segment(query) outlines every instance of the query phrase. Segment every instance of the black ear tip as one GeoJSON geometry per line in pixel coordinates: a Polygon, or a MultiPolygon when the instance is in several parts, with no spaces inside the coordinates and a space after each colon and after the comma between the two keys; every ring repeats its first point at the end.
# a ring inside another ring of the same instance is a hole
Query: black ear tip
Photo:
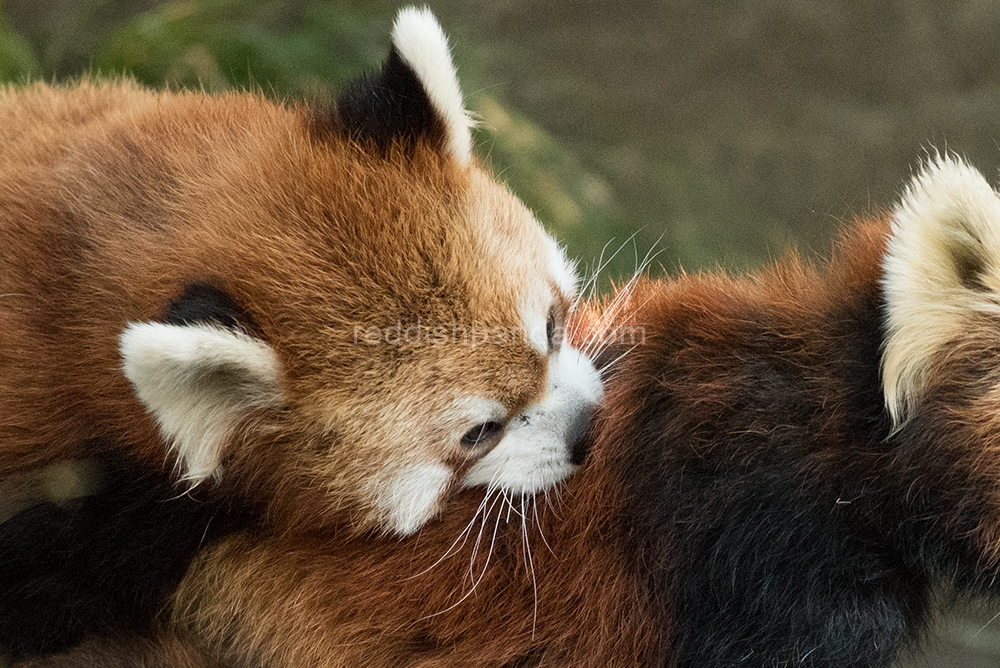
{"type": "Polygon", "coordinates": [[[472,154],[471,123],[466,113],[447,38],[429,9],[409,7],[400,11],[394,24],[392,48],[381,70],[357,80],[345,90],[338,100],[336,113],[318,127],[335,127],[341,134],[364,144],[372,144],[383,152],[393,146],[413,147],[419,142],[425,142],[461,165],[469,164],[472,154]]]}
{"type": "Polygon", "coordinates": [[[255,331],[256,327],[252,318],[226,291],[206,282],[197,281],[185,285],[182,293],[171,300],[165,309],[162,318],[163,323],[175,325],[211,324],[236,330],[255,331]]]}
{"type": "Polygon", "coordinates": [[[395,143],[412,144],[420,138],[440,145],[444,135],[443,123],[436,113],[418,76],[404,61],[394,46],[379,72],[361,77],[348,87],[337,102],[337,112],[341,126],[347,135],[356,140],[373,142],[380,150],[386,150],[395,143]]]}

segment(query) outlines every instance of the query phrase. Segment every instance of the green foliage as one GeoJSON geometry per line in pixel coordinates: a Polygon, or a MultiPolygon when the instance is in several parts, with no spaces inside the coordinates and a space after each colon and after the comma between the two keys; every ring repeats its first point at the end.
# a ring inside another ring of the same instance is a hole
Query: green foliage
{"type": "MultiPolygon", "coordinates": [[[[606,278],[633,274],[636,266],[635,249],[631,233],[623,233],[623,217],[617,210],[608,184],[599,176],[586,170],[577,158],[548,133],[522,115],[484,94],[474,98],[472,104],[473,111],[480,121],[477,143],[500,179],[506,182],[567,247],[573,256],[583,264],[586,273],[592,273],[602,254],[614,271],[602,271],[606,278]],[[614,256],[614,251],[623,246],[628,250],[614,256]]],[[[605,288],[609,285],[606,279],[600,286],[605,288]]]]}
{"type": "Polygon", "coordinates": [[[388,22],[382,14],[325,3],[294,4],[233,0],[173,1],[138,16],[119,27],[97,53],[94,63],[99,73],[128,72],[146,84],[201,87],[211,91],[230,87],[249,88],[257,86],[280,95],[322,94],[331,92],[354,76],[377,66],[385,51],[388,22]]]}
{"type": "Polygon", "coordinates": [[[39,62],[30,45],[21,37],[8,29],[4,22],[0,19],[0,81],[23,81],[39,74],[41,69],[39,62]]]}

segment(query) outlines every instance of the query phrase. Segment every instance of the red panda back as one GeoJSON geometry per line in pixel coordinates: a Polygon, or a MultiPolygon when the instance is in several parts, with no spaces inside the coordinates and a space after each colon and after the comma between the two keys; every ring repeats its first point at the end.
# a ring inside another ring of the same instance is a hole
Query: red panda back
{"type": "MultiPolygon", "coordinates": [[[[208,652],[232,665],[315,666],[666,666],[723,668],[734,665],[888,666],[925,631],[937,586],[946,580],[965,593],[988,593],[997,574],[994,484],[987,454],[991,445],[990,392],[979,392],[991,378],[989,322],[970,311],[959,338],[934,352],[931,383],[911,387],[915,400],[907,421],[895,427],[884,403],[881,364],[887,312],[899,305],[885,291],[884,260],[904,231],[898,216],[891,231],[887,220],[858,223],[821,270],[790,254],[773,268],[749,277],[697,276],[642,284],[608,309],[620,315],[606,320],[588,313],[589,335],[612,342],[606,400],[595,419],[589,460],[550,506],[466,491],[447,514],[406,541],[366,541],[333,535],[243,533],[201,553],[176,594],[170,620],[176,633],[191,634],[208,652]],[[643,336],[625,345],[620,332],[643,336]]],[[[995,205],[991,194],[982,207],[963,208],[937,221],[947,227],[995,205]]],[[[984,277],[957,284],[982,300],[984,277]]],[[[986,262],[949,265],[948,270],[993,267],[986,262]]],[[[971,236],[948,237],[966,252],[971,236]]]]}

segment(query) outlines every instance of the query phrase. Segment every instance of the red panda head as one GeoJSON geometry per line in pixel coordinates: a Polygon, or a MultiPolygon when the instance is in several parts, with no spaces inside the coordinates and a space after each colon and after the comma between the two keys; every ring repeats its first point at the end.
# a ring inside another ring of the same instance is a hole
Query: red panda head
{"type": "MultiPolygon", "coordinates": [[[[395,21],[392,52],[380,73],[357,82],[340,99],[335,113],[275,108],[247,97],[197,102],[198,122],[218,125],[201,132],[219,143],[209,173],[187,165],[190,188],[175,206],[182,211],[168,232],[149,231],[125,242],[126,251],[142,256],[142,275],[154,288],[142,311],[160,318],[131,316],[119,339],[123,370],[176,456],[184,478],[194,484],[216,476],[239,486],[274,490],[274,507],[304,522],[337,522],[346,517],[359,528],[410,534],[438,512],[449,492],[463,485],[491,485],[527,494],[550,487],[572,472],[571,447],[602,390],[592,362],[561,338],[562,325],[577,296],[573,268],[528,209],[478,165],[471,152],[471,134],[445,37],[429,10],[405,9],[395,21]]],[[[159,116],[147,132],[173,132],[159,116]]]]}

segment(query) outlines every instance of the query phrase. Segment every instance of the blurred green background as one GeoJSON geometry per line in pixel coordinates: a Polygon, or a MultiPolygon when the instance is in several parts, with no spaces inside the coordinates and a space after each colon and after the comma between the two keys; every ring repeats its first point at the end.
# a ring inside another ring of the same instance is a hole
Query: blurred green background
{"type": "MultiPolygon", "coordinates": [[[[1000,4],[987,1],[895,0],[592,0],[561,2],[439,0],[432,5],[451,37],[468,103],[482,122],[479,145],[496,170],[588,267],[604,249],[627,245],[608,267],[607,276],[630,275],[639,259],[655,248],[655,270],[753,267],[791,245],[823,255],[841,221],[890,204],[926,149],[947,148],[965,155],[992,177],[1000,166],[996,113],[1000,105],[1000,4]]],[[[396,2],[271,2],[264,0],[8,0],[0,6],[0,78],[16,81],[28,76],[60,79],[86,72],[129,72],[145,83],[219,88],[257,86],[279,95],[312,96],[328,94],[362,71],[377,66],[384,53],[396,2]]]]}
{"type": "MultiPolygon", "coordinates": [[[[890,206],[926,150],[947,148],[967,156],[993,180],[1000,165],[1000,2],[928,0],[588,0],[572,2],[438,0],[430,4],[451,37],[468,104],[482,121],[477,144],[497,172],[591,270],[604,249],[624,246],[603,272],[606,278],[629,276],[651,248],[656,254],[652,272],[722,267],[736,271],[763,263],[789,245],[823,256],[836,229],[854,216],[890,206]]],[[[87,72],[128,72],[152,86],[259,87],[281,96],[327,96],[362,71],[376,67],[387,50],[389,28],[398,3],[237,0],[6,0],[0,7],[0,80],[19,82],[30,78],[65,79],[87,72]]],[[[1000,666],[1000,622],[990,622],[995,611],[967,609],[944,616],[932,643],[904,665],[936,668],[1000,666]]]]}
{"type": "MultiPolygon", "coordinates": [[[[500,174],[588,267],[604,249],[627,245],[606,270],[607,276],[630,275],[639,259],[655,246],[655,270],[753,267],[791,245],[825,255],[833,231],[854,215],[890,205],[926,149],[945,147],[966,155],[992,177],[1000,165],[995,110],[1000,107],[1000,4],[987,1],[895,0],[592,0],[561,2],[439,0],[432,6],[450,35],[469,104],[483,122],[478,145],[500,174]]],[[[87,71],[130,72],[146,84],[219,87],[256,85],[280,95],[324,95],[379,62],[384,53],[396,2],[271,2],[263,0],[8,0],[1,6],[0,77],[17,81],[27,76],[65,78],[87,71]]]]}

